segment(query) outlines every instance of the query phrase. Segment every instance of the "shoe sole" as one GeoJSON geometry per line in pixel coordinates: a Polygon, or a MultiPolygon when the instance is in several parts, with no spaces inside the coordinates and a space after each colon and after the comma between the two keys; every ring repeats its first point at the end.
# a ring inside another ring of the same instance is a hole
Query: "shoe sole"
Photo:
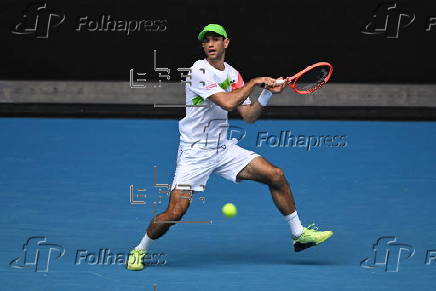
{"type": "Polygon", "coordinates": [[[294,248],[295,252],[299,252],[306,249],[312,247],[317,245],[314,243],[307,243],[305,244],[299,243],[298,242],[294,244],[294,248]]]}
{"type": "Polygon", "coordinates": [[[309,243],[300,243],[298,242],[294,243],[294,248],[295,252],[299,252],[311,247],[316,246],[324,242],[329,239],[329,238],[333,236],[333,232],[331,235],[327,237],[322,241],[321,241],[317,244],[313,242],[309,243]]]}
{"type": "Polygon", "coordinates": [[[126,266],[126,269],[130,271],[140,271],[144,269],[144,267],[132,268],[128,268],[130,267],[126,266]]]}

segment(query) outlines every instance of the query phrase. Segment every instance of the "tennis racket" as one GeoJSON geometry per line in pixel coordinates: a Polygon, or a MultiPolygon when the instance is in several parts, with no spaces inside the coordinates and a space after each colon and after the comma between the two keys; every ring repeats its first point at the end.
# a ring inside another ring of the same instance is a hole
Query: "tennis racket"
{"type": "MultiPolygon", "coordinates": [[[[309,94],[314,92],[319,89],[326,84],[329,80],[333,72],[333,68],[331,64],[327,62],[319,62],[307,67],[293,76],[287,78],[283,80],[277,80],[275,84],[281,84],[285,83],[297,93],[300,94],[309,94]]],[[[261,86],[264,87],[265,83],[261,86]]]]}

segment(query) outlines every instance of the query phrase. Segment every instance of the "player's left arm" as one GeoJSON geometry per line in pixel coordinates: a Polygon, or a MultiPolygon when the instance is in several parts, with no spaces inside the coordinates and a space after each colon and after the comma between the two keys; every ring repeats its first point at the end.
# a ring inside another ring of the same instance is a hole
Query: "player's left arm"
{"type": "MultiPolygon", "coordinates": [[[[280,86],[264,89],[258,99],[254,103],[248,104],[242,104],[237,107],[238,111],[242,117],[245,122],[249,123],[253,123],[260,117],[262,110],[267,104],[272,94],[281,93],[286,85],[284,84],[280,86]]],[[[281,77],[277,79],[282,79],[281,77]]]]}

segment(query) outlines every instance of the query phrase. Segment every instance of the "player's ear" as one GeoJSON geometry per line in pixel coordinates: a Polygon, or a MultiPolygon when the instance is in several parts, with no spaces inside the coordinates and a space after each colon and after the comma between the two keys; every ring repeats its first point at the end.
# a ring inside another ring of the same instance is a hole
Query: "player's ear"
{"type": "Polygon", "coordinates": [[[227,48],[230,42],[231,41],[227,38],[225,39],[224,40],[224,47],[227,48]]]}

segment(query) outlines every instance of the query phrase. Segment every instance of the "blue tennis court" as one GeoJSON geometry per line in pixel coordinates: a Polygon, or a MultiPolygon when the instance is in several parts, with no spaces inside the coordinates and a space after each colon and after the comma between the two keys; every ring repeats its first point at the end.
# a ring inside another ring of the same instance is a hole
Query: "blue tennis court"
{"type": "MultiPolygon", "coordinates": [[[[230,121],[231,125],[244,130],[245,136],[238,145],[257,152],[284,170],[295,195],[300,216],[304,225],[314,222],[321,228],[335,230],[335,235],[325,244],[296,254],[291,246],[289,228],[273,204],[267,187],[258,183],[245,181],[237,185],[216,176],[211,176],[202,199],[194,199],[184,221],[210,221],[214,223],[187,223],[174,226],[167,235],[152,244],[150,251],[165,255],[165,264],[153,264],[140,272],[127,271],[121,263],[124,255],[138,243],[153,214],[153,201],[158,195],[154,182],[154,169],[156,165],[157,183],[170,184],[173,178],[178,140],[177,120],[17,118],[1,118],[0,197],[1,212],[0,273],[1,290],[155,290],[163,291],[186,290],[227,290],[434,290],[434,276],[436,269],[436,224],[436,157],[434,150],[436,139],[436,122],[312,121],[262,120],[250,125],[238,120],[230,121]],[[342,143],[335,145],[325,142],[308,149],[304,142],[283,146],[264,141],[259,147],[259,136],[280,136],[281,131],[289,131],[296,136],[323,138],[341,136],[342,143]],[[221,214],[221,206],[232,201],[238,208],[239,214],[230,220],[221,214]],[[131,204],[129,186],[144,190],[143,204],[131,204]],[[119,259],[117,263],[102,256],[106,251],[119,259]],[[381,237],[396,237],[396,242],[385,238],[373,249],[373,245],[381,237]],[[370,263],[375,250],[379,253],[374,265],[370,263]],[[365,258],[369,258],[369,264],[360,264],[365,258]],[[382,260],[386,253],[389,257],[387,261],[382,260]]],[[[158,211],[166,204],[165,200],[157,205],[158,211]]]]}

